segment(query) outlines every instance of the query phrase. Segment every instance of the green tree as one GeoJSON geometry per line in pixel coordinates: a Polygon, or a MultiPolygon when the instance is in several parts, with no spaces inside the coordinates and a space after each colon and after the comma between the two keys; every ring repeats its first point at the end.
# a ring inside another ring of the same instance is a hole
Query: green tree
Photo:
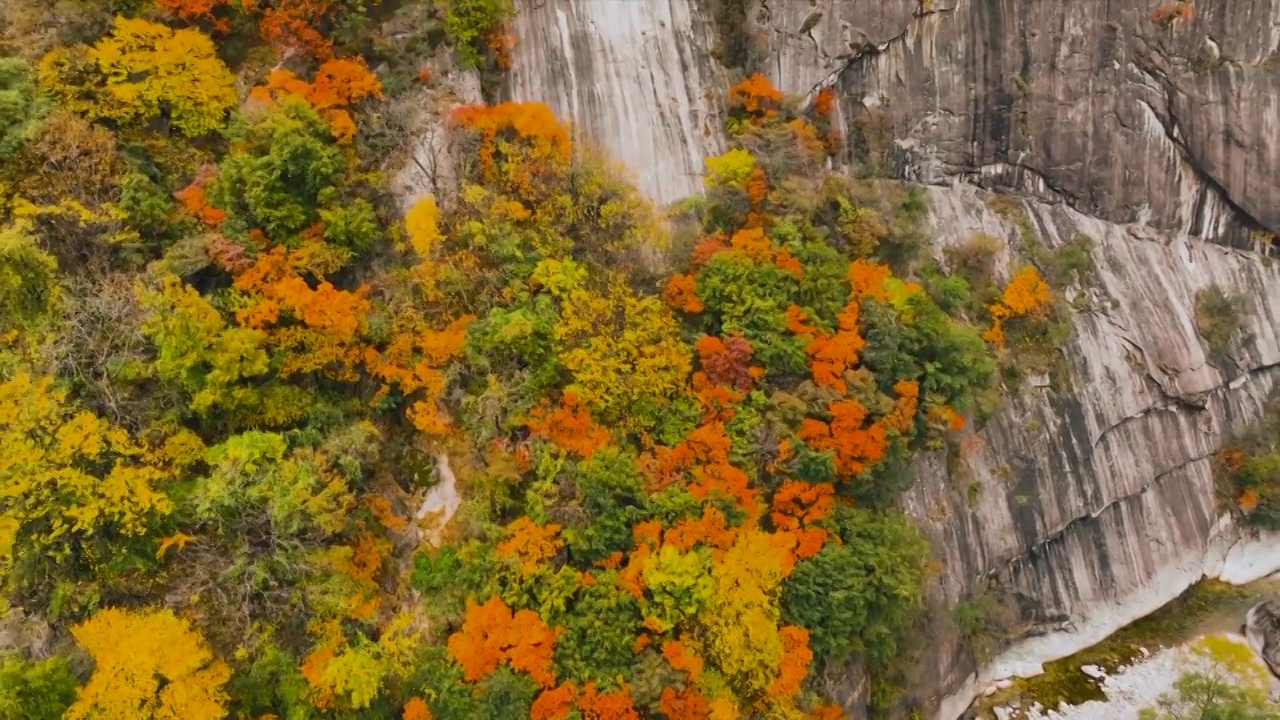
{"type": "Polygon", "coordinates": [[[485,55],[486,43],[495,32],[499,31],[505,21],[514,15],[515,9],[512,0],[440,0],[446,12],[445,29],[451,46],[455,49],[463,66],[474,68],[483,64],[485,55]]]}
{"type": "Polygon", "coordinates": [[[0,58],[0,160],[9,159],[32,134],[49,110],[49,104],[39,95],[28,64],[19,58],[0,58]]]}
{"type": "Polygon", "coordinates": [[[920,606],[928,546],[915,527],[903,516],[874,514],[865,510],[840,507],[835,514],[835,522],[842,544],[828,544],[813,558],[798,562],[786,584],[782,604],[784,623],[808,627],[815,659],[821,663],[838,664],[863,651],[871,660],[882,662],[892,657],[898,648],[898,639],[920,606]]]}
{"type": "Polygon", "coordinates": [[[1280,716],[1280,708],[1269,702],[1264,690],[1256,687],[1244,687],[1228,675],[1212,673],[1191,672],[1183,675],[1176,681],[1173,692],[1162,695],[1155,706],[1143,709],[1140,715],[1141,720],[1277,720],[1280,716]]]}
{"type": "Polygon", "coordinates": [[[332,136],[329,125],[301,98],[290,96],[282,99],[267,112],[242,116],[233,122],[227,134],[235,149],[223,161],[218,175],[206,190],[210,202],[228,213],[228,228],[240,232],[261,228],[273,242],[286,243],[318,219],[321,206],[338,205],[338,188],[345,166],[341,151],[332,136]]]}
{"type": "Polygon", "coordinates": [[[28,661],[15,656],[0,657],[0,720],[59,720],[75,698],[76,681],[64,659],[56,656],[39,662],[28,661]]]}
{"type": "Polygon", "coordinates": [[[25,231],[23,225],[11,225],[0,230],[0,331],[28,329],[48,311],[55,300],[58,292],[57,263],[52,256],[42,251],[25,231]]]}

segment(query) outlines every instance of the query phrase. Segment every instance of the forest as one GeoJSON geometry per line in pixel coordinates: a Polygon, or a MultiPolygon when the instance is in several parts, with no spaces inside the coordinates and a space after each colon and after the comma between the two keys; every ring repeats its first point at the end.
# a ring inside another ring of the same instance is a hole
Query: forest
{"type": "Polygon", "coordinates": [[[806,103],[745,72],[724,96],[731,148],[706,162],[705,194],[665,209],[646,201],[617,168],[542,104],[501,102],[494,84],[509,64],[511,5],[503,0],[24,0],[7,4],[0,43],[0,720],[636,719],[842,719],[840,680],[855,666],[870,678],[872,712],[885,716],[907,703],[909,657],[929,649],[919,630],[934,555],[919,527],[898,509],[919,452],[956,454],[1024,372],[1050,372],[1065,312],[1058,282],[1077,269],[1033,253],[1002,279],[985,241],[933,255],[924,192],[867,172],[836,171],[831,89],[806,103]],[[456,193],[399,198],[388,181],[409,134],[392,117],[438,74],[422,58],[439,46],[484,77],[490,104],[458,104],[444,124],[457,143],[456,193]],[[420,22],[405,39],[383,37],[380,24],[409,5],[420,22]],[[422,512],[441,492],[458,496],[442,513],[422,512]]]}

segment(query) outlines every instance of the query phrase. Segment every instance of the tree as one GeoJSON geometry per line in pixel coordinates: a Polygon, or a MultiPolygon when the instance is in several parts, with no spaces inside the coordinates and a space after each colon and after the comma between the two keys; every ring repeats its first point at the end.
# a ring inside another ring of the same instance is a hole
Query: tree
{"type": "Polygon", "coordinates": [[[12,156],[33,133],[48,112],[49,106],[38,93],[29,65],[19,58],[0,58],[0,161],[12,156]]]}
{"type": "Polygon", "coordinates": [[[1275,720],[1280,717],[1280,711],[1268,699],[1264,690],[1258,687],[1241,685],[1239,681],[1228,674],[1217,673],[1188,672],[1175,681],[1174,692],[1162,695],[1153,707],[1144,708],[1140,714],[1141,720],[1275,720]]]}
{"type": "Polygon", "coordinates": [[[502,25],[516,13],[512,0],[439,0],[446,10],[445,28],[450,44],[458,55],[463,66],[475,68],[482,64],[485,50],[493,40],[494,35],[502,32],[502,25]]]}
{"type": "Polygon", "coordinates": [[[155,371],[161,379],[171,382],[192,397],[188,407],[198,415],[204,415],[216,408],[244,410],[256,406],[261,399],[256,390],[243,382],[247,379],[265,375],[269,369],[269,359],[263,347],[267,336],[260,330],[227,326],[220,313],[191,287],[172,276],[165,279],[162,292],[142,292],[140,300],[152,312],[142,329],[157,349],[155,371]]]}
{"type": "Polygon", "coordinates": [[[177,718],[189,720],[219,720],[224,717],[227,697],[223,687],[231,674],[228,666],[215,658],[199,633],[167,609],[127,610],[109,607],[71,629],[75,639],[94,659],[95,669],[87,684],[78,691],[76,701],[66,714],[67,720],[143,720],[177,718]]]}
{"type": "Polygon", "coordinates": [[[895,637],[904,629],[921,600],[927,544],[910,522],[899,516],[878,516],[864,510],[838,507],[835,520],[842,543],[825,545],[814,557],[798,562],[782,594],[782,618],[787,624],[807,628],[814,657],[823,667],[843,663],[855,652],[864,651],[874,662],[889,659],[897,649],[895,637]]]}
{"type": "Polygon", "coordinates": [[[0,720],[60,720],[75,698],[76,682],[64,658],[56,656],[37,662],[26,661],[15,656],[0,657],[0,720]]]}
{"type": "Polygon", "coordinates": [[[304,99],[285,96],[267,111],[252,113],[236,120],[226,133],[236,149],[222,162],[217,176],[207,188],[206,194],[213,205],[227,212],[234,230],[244,233],[257,228],[275,243],[287,243],[318,219],[320,207],[338,203],[338,188],[345,165],[328,125],[304,99]]]}
{"type": "Polygon", "coordinates": [[[56,261],[51,256],[39,249],[34,241],[21,226],[13,225],[0,230],[0,331],[9,331],[29,328],[49,310],[56,300],[58,286],[56,261]]]}
{"type": "Polygon", "coordinates": [[[0,384],[0,566],[12,570],[15,561],[20,569],[7,577],[11,586],[45,592],[44,584],[86,568],[95,574],[127,554],[124,538],[137,538],[149,532],[155,520],[171,511],[172,503],[160,487],[167,474],[164,468],[143,462],[143,450],[124,430],[66,402],[65,393],[54,388],[52,378],[38,378],[22,372],[0,384]]]}
{"type": "Polygon", "coordinates": [[[529,610],[520,610],[513,614],[501,598],[495,595],[482,605],[469,601],[462,627],[448,639],[449,654],[462,666],[467,682],[475,682],[489,676],[505,662],[514,670],[528,673],[531,678],[544,688],[556,685],[552,655],[555,649],[557,633],[548,628],[537,614],[529,610]]]}
{"type": "Polygon", "coordinates": [[[226,113],[237,103],[233,75],[218,57],[212,41],[196,29],[174,29],[144,20],[116,16],[110,34],[91,47],[79,46],[51,51],[39,64],[39,84],[66,108],[95,120],[105,120],[137,126],[160,118],[184,135],[197,136],[220,129],[226,113]]]}

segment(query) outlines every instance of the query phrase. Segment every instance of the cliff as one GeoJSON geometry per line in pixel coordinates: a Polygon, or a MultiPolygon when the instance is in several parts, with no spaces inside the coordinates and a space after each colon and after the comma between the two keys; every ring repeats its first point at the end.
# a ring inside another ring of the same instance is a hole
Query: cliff
{"type": "MultiPolygon", "coordinates": [[[[1072,293],[1074,333],[1062,353],[1071,370],[1069,389],[1033,378],[983,427],[958,463],[934,456],[922,462],[907,506],[934,536],[943,561],[933,600],[953,604],[987,577],[1016,601],[1024,638],[979,672],[942,621],[918,702],[954,719],[989,679],[1034,671],[1041,662],[1068,654],[1166,602],[1205,574],[1243,580],[1280,568],[1280,548],[1273,538],[1245,539],[1218,510],[1210,459],[1225,435],[1255,420],[1280,377],[1280,268],[1265,257],[1280,226],[1280,63],[1280,0],[1199,0],[1191,11],[1128,0],[1033,3],[1010,0],[756,0],[745,11],[761,66],[783,90],[811,97],[820,87],[834,87],[850,161],[874,160],[899,177],[928,185],[939,249],[984,232],[1015,248],[1025,236],[1052,249],[1082,234],[1093,240],[1094,273],[1072,293]],[[1194,319],[1197,293],[1211,288],[1240,293],[1252,300],[1225,358],[1213,359],[1194,319]],[[996,213],[987,203],[989,188],[1020,193],[1017,213],[996,213]]],[[[729,74],[712,56],[718,32],[708,0],[518,0],[519,44],[507,92],[513,98],[545,101],[631,169],[647,194],[664,203],[698,191],[703,157],[722,149],[719,101],[729,74]]]]}

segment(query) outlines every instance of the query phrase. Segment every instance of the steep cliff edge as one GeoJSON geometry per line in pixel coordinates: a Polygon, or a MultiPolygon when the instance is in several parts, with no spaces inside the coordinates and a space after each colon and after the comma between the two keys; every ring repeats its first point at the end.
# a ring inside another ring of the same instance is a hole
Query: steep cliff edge
{"type": "MultiPolygon", "coordinates": [[[[941,633],[918,701],[953,719],[991,677],[1031,671],[1041,661],[1061,657],[1166,602],[1205,574],[1242,579],[1280,566],[1273,538],[1249,545],[1218,511],[1209,459],[1226,434],[1254,420],[1280,380],[1280,268],[1264,257],[1280,224],[1280,63],[1280,3],[1275,0],[1200,0],[1189,16],[1160,17],[1161,4],[1122,0],[1035,4],[1008,0],[763,0],[746,5],[766,71],[784,91],[810,96],[818,87],[834,87],[852,162],[875,152],[903,179],[929,184],[939,248],[984,232],[1015,248],[1026,236],[1054,248],[1081,234],[1093,240],[1094,275],[1078,292],[1072,338],[1063,350],[1073,381],[1065,391],[1034,380],[985,425],[958,463],[939,456],[923,461],[907,505],[932,533],[944,558],[935,600],[955,603],[986,577],[1015,599],[1026,638],[977,673],[969,654],[941,633]],[[1193,320],[1196,295],[1209,287],[1240,293],[1253,301],[1226,361],[1212,361],[1193,320]],[[1019,218],[993,211],[980,187],[1023,191],[1019,218]]],[[[722,148],[718,103],[727,74],[710,55],[715,32],[707,4],[690,0],[521,0],[516,30],[521,39],[507,94],[546,102],[632,169],[646,193],[664,202],[698,191],[703,157],[722,148]]]]}

